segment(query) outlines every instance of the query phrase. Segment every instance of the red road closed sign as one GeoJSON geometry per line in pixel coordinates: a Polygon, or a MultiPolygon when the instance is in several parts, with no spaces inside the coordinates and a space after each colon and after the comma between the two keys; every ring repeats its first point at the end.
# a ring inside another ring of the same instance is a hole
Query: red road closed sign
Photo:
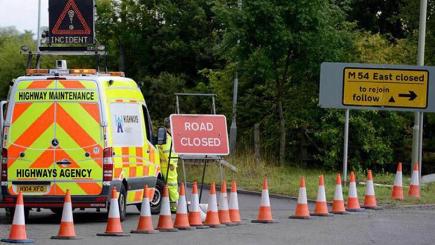
{"type": "Polygon", "coordinates": [[[227,128],[226,117],[223,115],[207,115],[185,114],[173,114],[170,116],[171,130],[173,143],[173,149],[177,154],[196,155],[229,155],[229,149],[227,128]]]}

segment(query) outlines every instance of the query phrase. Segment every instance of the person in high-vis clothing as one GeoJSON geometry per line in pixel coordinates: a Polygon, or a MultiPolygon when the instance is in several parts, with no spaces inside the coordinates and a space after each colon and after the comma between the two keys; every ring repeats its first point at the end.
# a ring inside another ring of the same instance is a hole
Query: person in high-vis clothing
{"type": "Polygon", "coordinates": [[[159,150],[161,166],[161,170],[166,181],[168,186],[170,203],[171,203],[171,211],[176,212],[176,204],[178,200],[179,196],[178,191],[178,176],[177,171],[178,155],[171,150],[172,146],[172,137],[170,131],[170,125],[169,118],[165,118],[164,122],[166,127],[167,137],[166,144],[159,145],[159,150]],[[168,167],[168,161],[169,163],[169,170],[168,167]],[[170,162],[168,160],[170,156],[170,162]]]}

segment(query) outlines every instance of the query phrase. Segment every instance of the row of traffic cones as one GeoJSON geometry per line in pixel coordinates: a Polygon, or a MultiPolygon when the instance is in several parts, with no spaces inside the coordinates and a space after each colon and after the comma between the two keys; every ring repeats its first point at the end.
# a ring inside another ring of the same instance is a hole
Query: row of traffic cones
{"type": "MultiPolygon", "coordinates": [[[[305,178],[301,176],[298,198],[294,214],[288,218],[308,219],[311,215],[316,216],[328,216],[332,214],[328,211],[323,174],[319,178],[319,184],[314,212],[310,214],[308,206],[305,182],[305,178]]],[[[336,214],[343,214],[347,212],[346,210],[351,211],[355,211],[360,210],[360,208],[356,192],[355,178],[353,173],[351,173],[348,202],[348,209],[345,208],[342,191],[341,180],[340,174],[337,175],[335,193],[331,213],[336,214]]],[[[253,223],[272,223],[276,222],[272,217],[272,215],[268,191],[267,177],[265,177],[263,181],[263,187],[258,215],[256,220],[252,220],[253,223]]],[[[368,203],[365,203],[369,206],[375,207],[377,203],[372,203],[373,198],[367,198],[368,203]]],[[[369,178],[371,178],[371,173],[369,170],[369,178]]]]}
{"type": "MultiPolygon", "coordinates": [[[[403,190],[402,177],[402,164],[400,161],[398,164],[393,186],[392,193],[392,199],[395,200],[403,200],[404,198],[403,190]]],[[[415,163],[413,167],[412,175],[411,176],[411,180],[408,193],[408,196],[414,198],[420,198],[420,194],[419,175],[419,167],[418,163],[415,163]]]]}
{"type": "MultiPolygon", "coordinates": [[[[153,228],[150,204],[150,197],[152,190],[146,186],[144,188],[139,220],[136,230],[130,231],[133,233],[151,234],[160,231],[165,232],[169,232],[181,230],[188,230],[196,228],[201,229],[211,227],[219,227],[222,225],[232,225],[241,223],[238,202],[236,182],[232,182],[229,204],[227,194],[225,181],[221,187],[221,194],[219,200],[219,210],[217,206],[215,184],[213,183],[210,190],[209,201],[209,206],[204,224],[202,223],[201,212],[199,205],[198,190],[196,180],[193,185],[190,212],[187,211],[187,204],[184,184],[181,184],[175,221],[173,224],[170,209],[168,190],[167,186],[164,187],[160,213],[157,229],[153,228]]],[[[17,198],[13,222],[8,239],[2,239],[3,242],[18,243],[31,243],[34,241],[27,238],[25,225],[23,196],[20,191],[17,198]]],[[[108,218],[106,229],[104,233],[98,233],[97,236],[128,236],[128,234],[124,233],[121,224],[118,202],[118,193],[115,187],[112,190],[108,218]]],[[[58,234],[51,239],[77,239],[73,221],[72,206],[70,191],[67,190],[64,203],[61,222],[58,234]]]]}
{"type": "MultiPolygon", "coordinates": [[[[226,183],[225,180],[221,187],[221,192],[219,198],[219,208],[218,208],[216,196],[216,188],[214,183],[212,183],[209,194],[208,208],[204,224],[201,218],[201,211],[199,205],[197,182],[195,181],[192,188],[192,195],[190,209],[188,213],[184,183],[180,185],[179,197],[175,221],[172,221],[171,213],[169,207],[169,198],[167,185],[164,188],[160,213],[157,229],[153,228],[149,204],[149,197],[144,194],[138,226],[132,233],[154,233],[159,231],[164,232],[175,232],[179,230],[203,229],[211,227],[214,228],[222,227],[222,225],[233,225],[240,224],[241,220],[238,205],[237,188],[235,180],[232,182],[230,198],[228,203],[226,183]]],[[[144,193],[148,193],[147,187],[145,187],[144,193]]]]}
{"type": "MultiPolygon", "coordinates": [[[[347,208],[345,207],[345,203],[343,198],[342,183],[340,174],[337,174],[336,181],[336,185],[331,213],[328,210],[323,175],[319,176],[319,184],[314,212],[310,214],[308,207],[305,183],[305,178],[301,177],[298,197],[294,215],[293,215],[288,218],[296,218],[305,219],[310,218],[311,215],[316,216],[330,216],[331,214],[344,214],[348,212],[356,212],[361,211],[364,209],[376,209],[378,208],[375,194],[372,171],[368,170],[366,183],[364,203],[361,209],[359,202],[356,185],[356,180],[354,172],[351,172],[350,176],[349,191],[347,202],[347,208]]],[[[267,178],[265,177],[263,181],[263,187],[258,215],[256,220],[252,220],[253,223],[272,223],[276,222],[272,217],[270,202],[269,198],[267,178]]],[[[402,173],[402,164],[399,162],[392,192],[392,198],[396,200],[403,200],[402,173]]],[[[415,164],[413,170],[408,196],[418,198],[420,197],[420,191],[418,175],[418,164],[415,164]]]]}
{"type": "MultiPolygon", "coordinates": [[[[12,225],[10,231],[8,239],[1,239],[2,242],[11,243],[33,243],[33,239],[28,239],[25,224],[24,206],[23,195],[21,191],[20,191],[17,197],[13,219],[12,225]]],[[[50,238],[55,239],[60,239],[65,240],[72,239],[76,239],[76,235],[74,225],[72,211],[72,207],[70,191],[68,189],[65,197],[60,227],[57,235],[50,238]]]]}

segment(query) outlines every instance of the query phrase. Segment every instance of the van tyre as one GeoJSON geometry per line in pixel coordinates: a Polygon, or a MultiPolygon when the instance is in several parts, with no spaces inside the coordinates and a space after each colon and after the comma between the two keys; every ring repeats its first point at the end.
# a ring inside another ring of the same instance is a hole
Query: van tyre
{"type": "MultiPolygon", "coordinates": [[[[15,208],[7,208],[5,209],[6,217],[7,222],[11,224],[13,222],[13,218],[15,210],[15,208]]],[[[24,211],[24,212],[25,219],[26,223],[29,218],[30,210],[29,208],[25,208],[24,211]]]]}
{"type": "Polygon", "coordinates": [[[121,221],[124,221],[126,217],[127,213],[126,208],[127,210],[127,205],[126,201],[127,193],[126,189],[124,185],[122,185],[121,188],[119,195],[118,202],[120,218],[121,221]]]}
{"type": "Polygon", "coordinates": [[[150,203],[151,211],[152,214],[159,214],[160,212],[161,203],[162,199],[162,195],[165,183],[164,182],[162,179],[157,179],[155,189],[154,195],[150,203]]]}
{"type": "Polygon", "coordinates": [[[61,208],[52,208],[50,209],[56,216],[61,217],[62,215],[63,209],[61,208]]]}

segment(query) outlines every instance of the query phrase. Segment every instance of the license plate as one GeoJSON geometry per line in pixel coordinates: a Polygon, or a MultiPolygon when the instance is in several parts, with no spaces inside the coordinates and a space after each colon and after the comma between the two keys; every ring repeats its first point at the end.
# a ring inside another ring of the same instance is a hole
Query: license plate
{"type": "Polygon", "coordinates": [[[17,191],[20,192],[20,191],[24,193],[42,193],[47,192],[47,186],[45,185],[18,185],[17,187],[17,191]]]}

